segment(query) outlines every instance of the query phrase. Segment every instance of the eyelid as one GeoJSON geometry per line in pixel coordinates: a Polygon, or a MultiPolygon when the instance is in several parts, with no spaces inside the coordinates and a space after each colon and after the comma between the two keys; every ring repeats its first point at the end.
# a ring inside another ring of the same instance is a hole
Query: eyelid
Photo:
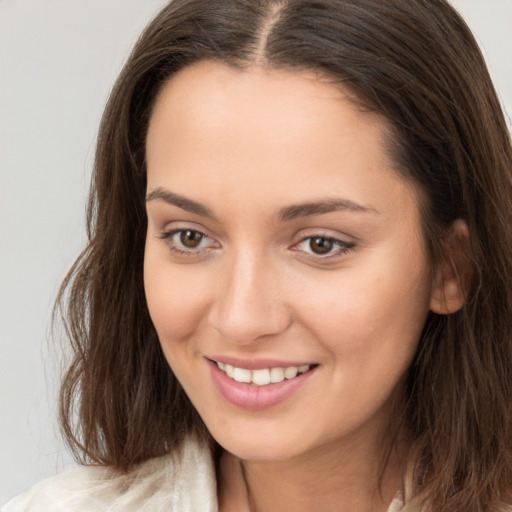
{"type": "Polygon", "coordinates": [[[195,228],[185,227],[179,228],[174,228],[163,230],[158,236],[158,238],[165,240],[179,233],[190,231],[199,233],[202,237],[215,241],[213,238],[203,231],[195,228]]]}
{"type": "Polygon", "coordinates": [[[163,230],[157,237],[164,240],[168,239],[178,233],[184,232],[187,231],[191,231],[199,233],[201,235],[206,238],[212,238],[207,235],[207,234],[203,232],[198,229],[185,227],[181,227],[183,228],[175,228],[163,230]]]}
{"type": "Polygon", "coordinates": [[[349,235],[346,233],[338,231],[333,229],[316,227],[313,226],[302,229],[296,232],[293,238],[297,241],[293,243],[298,243],[310,238],[319,237],[336,240],[346,244],[355,244],[359,241],[355,236],[349,235]]]}
{"type": "Polygon", "coordinates": [[[178,223],[173,223],[173,225],[162,230],[156,237],[164,241],[170,251],[179,256],[191,257],[191,258],[195,257],[199,258],[203,256],[207,256],[211,251],[221,247],[220,243],[215,238],[211,236],[202,228],[189,223],[185,225],[178,223]],[[192,231],[200,234],[203,238],[198,247],[187,247],[174,239],[175,236],[186,231],[192,231]],[[210,242],[207,246],[203,246],[203,240],[209,240],[210,242]]]}
{"type": "Polygon", "coordinates": [[[303,253],[305,258],[316,261],[326,261],[332,259],[338,259],[344,256],[357,245],[355,241],[352,237],[347,237],[340,234],[318,229],[310,229],[307,234],[302,232],[298,241],[295,242],[290,248],[291,250],[303,253]],[[324,254],[320,254],[303,250],[299,246],[304,243],[310,241],[315,238],[321,238],[332,241],[334,244],[333,250],[324,254]]]}
{"type": "Polygon", "coordinates": [[[210,230],[205,227],[202,224],[191,221],[184,219],[177,219],[175,220],[158,223],[155,224],[155,230],[159,233],[158,238],[164,238],[169,236],[172,234],[177,232],[190,230],[191,231],[196,231],[207,237],[211,239],[217,240],[218,237],[212,234],[210,230]]]}

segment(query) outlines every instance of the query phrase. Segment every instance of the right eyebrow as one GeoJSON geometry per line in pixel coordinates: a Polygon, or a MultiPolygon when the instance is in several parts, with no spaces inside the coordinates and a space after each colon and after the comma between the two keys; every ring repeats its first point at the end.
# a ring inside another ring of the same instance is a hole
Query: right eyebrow
{"type": "Polygon", "coordinates": [[[188,212],[213,219],[217,219],[212,210],[202,204],[170,191],[161,187],[157,187],[146,195],[146,204],[154,200],[162,200],[169,204],[176,206],[188,212]]]}
{"type": "Polygon", "coordinates": [[[298,218],[319,215],[337,211],[367,212],[378,213],[376,209],[370,206],[365,206],[346,199],[338,198],[326,198],[326,199],[300,204],[292,205],[284,208],[279,211],[279,219],[284,222],[298,218]]]}

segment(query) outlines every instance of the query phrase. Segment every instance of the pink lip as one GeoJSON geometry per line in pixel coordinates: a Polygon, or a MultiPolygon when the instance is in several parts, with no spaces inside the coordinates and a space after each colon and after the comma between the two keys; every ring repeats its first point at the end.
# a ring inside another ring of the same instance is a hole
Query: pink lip
{"type": "MultiPolygon", "coordinates": [[[[284,401],[293,395],[316,371],[317,366],[294,378],[277,383],[264,386],[257,386],[250,384],[240,383],[229,377],[212,361],[208,361],[213,381],[219,391],[227,401],[234,405],[245,409],[254,410],[268,408],[276,405],[284,401]]],[[[281,361],[278,365],[259,366],[257,369],[273,367],[285,367],[281,361]]],[[[249,369],[246,362],[245,365],[240,367],[249,369]]],[[[287,364],[285,366],[299,366],[301,365],[287,364]]]]}

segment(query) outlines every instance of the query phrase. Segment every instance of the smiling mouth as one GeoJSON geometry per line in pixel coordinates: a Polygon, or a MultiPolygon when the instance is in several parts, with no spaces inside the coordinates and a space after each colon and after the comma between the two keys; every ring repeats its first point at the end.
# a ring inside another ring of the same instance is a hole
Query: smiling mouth
{"type": "Polygon", "coordinates": [[[236,367],[225,363],[214,361],[218,368],[222,371],[230,378],[240,383],[251,384],[257,386],[266,386],[270,384],[274,384],[279,383],[285,380],[290,380],[310,370],[314,365],[292,366],[284,368],[280,367],[253,370],[236,367]]]}

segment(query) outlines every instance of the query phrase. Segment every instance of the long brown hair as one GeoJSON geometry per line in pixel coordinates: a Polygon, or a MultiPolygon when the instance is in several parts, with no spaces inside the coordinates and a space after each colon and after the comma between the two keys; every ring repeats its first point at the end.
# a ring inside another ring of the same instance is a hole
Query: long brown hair
{"type": "Polygon", "coordinates": [[[142,279],[145,231],[145,138],[152,106],[164,82],[179,70],[202,59],[215,59],[239,68],[252,65],[320,71],[353,92],[360,107],[385,117],[393,128],[387,144],[398,173],[418,184],[425,198],[422,207],[424,233],[433,259],[442,259],[444,234],[456,219],[465,219],[470,231],[466,254],[473,268],[472,286],[463,309],[449,316],[430,314],[406,383],[406,402],[401,419],[411,438],[411,468],[407,501],[411,509],[469,511],[495,510],[512,501],[512,171],[511,142],[501,108],[478,46],[463,20],[445,0],[221,0],[174,0],[160,12],[140,37],[111,94],[100,127],[87,219],[89,243],[65,280],[58,303],[75,354],[61,388],[61,422],[68,442],[79,459],[125,469],[148,458],[177,451],[185,436],[195,433],[208,440],[208,432],[165,361],[147,310],[142,279]]]}

